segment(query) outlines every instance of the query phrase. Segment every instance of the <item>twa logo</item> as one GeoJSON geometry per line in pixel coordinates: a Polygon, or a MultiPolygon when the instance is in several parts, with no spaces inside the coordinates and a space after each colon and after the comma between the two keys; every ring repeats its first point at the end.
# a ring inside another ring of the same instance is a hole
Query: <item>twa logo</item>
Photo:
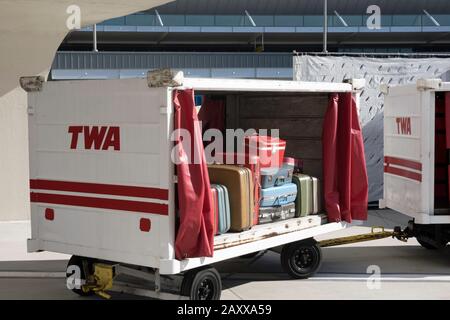
{"type": "Polygon", "coordinates": [[[396,122],[397,126],[398,134],[405,135],[412,135],[411,124],[411,118],[407,117],[405,118],[401,117],[403,118],[396,118],[396,122]]]}
{"type": "Polygon", "coordinates": [[[84,138],[84,150],[108,150],[113,147],[115,151],[120,151],[120,127],[94,126],[69,126],[68,133],[72,135],[70,148],[74,150],[78,148],[79,143],[78,143],[80,135],[84,138]]]}

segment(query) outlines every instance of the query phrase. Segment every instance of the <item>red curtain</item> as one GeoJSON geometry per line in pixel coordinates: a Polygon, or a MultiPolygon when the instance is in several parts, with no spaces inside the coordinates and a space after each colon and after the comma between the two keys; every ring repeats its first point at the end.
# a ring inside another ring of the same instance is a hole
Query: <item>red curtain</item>
{"type": "Polygon", "coordinates": [[[190,134],[191,140],[190,142],[191,150],[184,150],[188,144],[183,144],[180,130],[177,130],[176,141],[178,154],[178,158],[183,160],[177,165],[178,187],[178,199],[180,223],[175,243],[176,254],[176,258],[180,260],[197,257],[211,257],[213,254],[214,232],[214,228],[212,204],[212,197],[209,178],[202,140],[202,133],[199,127],[198,119],[194,99],[194,90],[175,90],[174,95],[175,123],[175,129],[182,129],[187,130],[190,134]],[[195,163],[194,159],[199,159],[199,163],[195,163]],[[191,156],[189,161],[188,153],[191,156]]]}
{"type": "Polygon", "coordinates": [[[203,131],[204,132],[209,129],[217,129],[224,133],[225,129],[225,100],[219,99],[212,99],[208,97],[204,97],[204,102],[203,100],[202,106],[198,115],[199,120],[202,121],[203,131]]]}
{"type": "Polygon", "coordinates": [[[329,222],[336,222],[345,221],[350,223],[354,220],[367,220],[368,194],[368,182],[364,150],[363,138],[356,107],[356,103],[351,93],[342,93],[340,94],[331,94],[329,100],[329,105],[325,116],[323,130],[323,156],[324,190],[325,206],[328,216],[329,222]]]}

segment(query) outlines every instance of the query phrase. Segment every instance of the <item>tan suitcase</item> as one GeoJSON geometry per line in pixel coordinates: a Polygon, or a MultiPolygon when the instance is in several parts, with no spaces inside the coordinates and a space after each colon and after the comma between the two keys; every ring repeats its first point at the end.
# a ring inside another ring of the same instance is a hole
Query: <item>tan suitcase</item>
{"type": "Polygon", "coordinates": [[[248,168],[228,165],[209,165],[208,169],[211,183],[224,185],[228,189],[231,214],[231,231],[238,232],[250,229],[253,225],[254,202],[253,195],[254,186],[253,185],[252,172],[248,168]]]}

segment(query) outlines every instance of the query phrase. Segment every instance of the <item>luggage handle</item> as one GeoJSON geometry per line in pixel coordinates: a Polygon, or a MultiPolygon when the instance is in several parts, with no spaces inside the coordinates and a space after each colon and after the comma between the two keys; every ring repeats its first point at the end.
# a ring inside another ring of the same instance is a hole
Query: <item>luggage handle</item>
{"type": "Polygon", "coordinates": [[[279,196],[281,197],[277,197],[277,201],[280,202],[282,200],[287,201],[288,200],[288,196],[279,196]]]}
{"type": "Polygon", "coordinates": [[[283,176],[279,176],[276,180],[275,182],[275,186],[279,186],[284,184],[286,180],[287,179],[283,176]]]}
{"type": "Polygon", "coordinates": [[[275,221],[281,219],[281,215],[273,214],[272,215],[272,221],[275,221]]]}

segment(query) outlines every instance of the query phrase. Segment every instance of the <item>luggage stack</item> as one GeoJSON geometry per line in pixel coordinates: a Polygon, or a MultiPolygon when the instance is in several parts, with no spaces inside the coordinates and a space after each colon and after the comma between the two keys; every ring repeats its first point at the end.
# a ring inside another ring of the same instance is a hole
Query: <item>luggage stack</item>
{"type": "Polygon", "coordinates": [[[294,163],[292,158],[285,158],[282,168],[265,168],[261,169],[261,178],[260,215],[259,219],[261,224],[284,220],[296,217],[304,217],[313,214],[318,214],[321,210],[320,183],[318,179],[302,173],[298,162],[294,163]]]}
{"type": "Polygon", "coordinates": [[[260,224],[270,223],[272,222],[294,218],[296,211],[295,201],[297,197],[297,185],[292,182],[294,171],[294,165],[288,161],[284,161],[281,167],[269,167],[261,169],[261,185],[260,208],[260,213],[259,220],[260,224]]]}
{"type": "Polygon", "coordinates": [[[291,158],[284,157],[286,142],[280,139],[260,136],[251,136],[245,138],[245,153],[219,153],[215,155],[215,164],[208,167],[213,197],[212,201],[215,221],[215,234],[219,235],[228,232],[239,232],[249,230],[253,225],[264,224],[318,213],[320,209],[320,189],[318,179],[301,173],[303,166],[301,161],[291,158]]]}

